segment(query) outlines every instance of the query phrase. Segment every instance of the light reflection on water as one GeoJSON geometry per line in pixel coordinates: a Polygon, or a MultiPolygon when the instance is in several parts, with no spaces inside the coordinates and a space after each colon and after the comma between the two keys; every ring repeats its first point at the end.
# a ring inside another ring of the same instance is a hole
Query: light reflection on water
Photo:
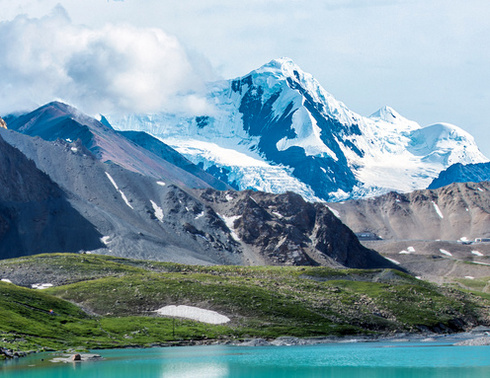
{"type": "Polygon", "coordinates": [[[267,378],[280,377],[368,377],[406,378],[411,377],[442,377],[446,378],[461,377],[490,377],[490,347],[459,347],[440,344],[427,344],[359,343],[357,344],[331,344],[311,346],[271,347],[248,347],[212,346],[111,350],[98,351],[106,360],[100,361],[63,364],[41,363],[40,358],[48,359],[47,354],[35,355],[7,364],[0,365],[0,376],[5,377],[55,378],[86,377],[129,377],[133,378],[142,377],[194,377],[204,378],[245,377],[267,378]]]}

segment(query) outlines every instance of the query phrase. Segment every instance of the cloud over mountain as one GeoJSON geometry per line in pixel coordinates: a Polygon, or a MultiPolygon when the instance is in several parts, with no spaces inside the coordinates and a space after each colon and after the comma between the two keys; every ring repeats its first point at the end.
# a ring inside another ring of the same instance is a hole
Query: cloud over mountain
{"type": "Polygon", "coordinates": [[[165,109],[176,111],[196,110],[207,105],[198,94],[205,80],[210,78],[211,70],[206,60],[188,53],[176,38],[156,28],[139,28],[128,25],[106,25],[97,29],[73,24],[63,7],[57,5],[50,14],[40,18],[33,18],[23,15],[0,23],[0,49],[2,56],[0,65],[0,112],[5,113],[25,109],[57,98],[75,104],[83,110],[90,113],[115,111],[122,112],[148,112],[165,109]]]}

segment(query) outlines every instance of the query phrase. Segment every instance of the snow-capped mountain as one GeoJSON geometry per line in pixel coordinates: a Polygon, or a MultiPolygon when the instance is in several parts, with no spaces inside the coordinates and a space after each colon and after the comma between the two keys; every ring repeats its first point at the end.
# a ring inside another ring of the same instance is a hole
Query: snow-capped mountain
{"type": "Polygon", "coordinates": [[[440,172],[437,178],[429,185],[428,189],[435,189],[455,183],[475,182],[476,183],[484,181],[490,181],[490,163],[469,164],[465,165],[458,163],[451,166],[445,170],[440,172]]]}
{"type": "Polygon", "coordinates": [[[384,107],[367,118],[353,112],[323,89],[313,76],[304,72],[289,58],[275,60],[241,78],[213,83],[208,86],[208,100],[212,107],[208,114],[190,117],[167,114],[135,115],[122,118],[115,115],[108,117],[113,126],[122,130],[142,130],[153,134],[208,171],[238,189],[253,189],[277,193],[295,191],[310,200],[320,199],[330,201],[378,194],[393,190],[405,192],[426,187],[440,171],[455,163],[476,163],[489,161],[478,149],[472,136],[456,126],[441,123],[424,127],[406,119],[389,107],[384,107]]]}

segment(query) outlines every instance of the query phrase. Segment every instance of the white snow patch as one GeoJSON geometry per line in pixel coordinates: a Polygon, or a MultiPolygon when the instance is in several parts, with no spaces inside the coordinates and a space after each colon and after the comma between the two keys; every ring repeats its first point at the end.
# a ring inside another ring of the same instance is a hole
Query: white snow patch
{"type": "Polygon", "coordinates": [[[467,242],[470,240],[466,237],[461,237],[459,240],[459,241],[465,243],[463,242],[467,242]]]}
{"type": "Polygon", "coordinates": [[[465,276],[466,279],[474,280],[474,277],[472,276],[465,276]]]}
{"type": "Polygon", "coordinates": [[[70,143],[72,143],[72,140],[70,138],[66,138],[66,141],[70,143]]]}
{"type": "Polygon", "coordinates": [[[400,254],[410,254],[410,252],[406,250],[403,250],[398,253],[400,254]]]}
{"type": "Polygon", "coordinates": [[[444,217],[438,205],[433,201],[431,201],[436,212],[441,219],[445,218],[444,217]]]}
{"type": "Polygon", "coordinates": [[[114,187],[120,194],[126,205],[132,209],[133,209],[133,207],[128,200],[125,194],[122,190],[120,190],[114,179],[112,177],[108,172],[105,172],[106,175],[114,187]]]}
{"type": "Polygon", "coordinates": [[[33,284],[32,283],[31,288],[36,289],[46,289],[50,287],[53,287],[53,284],[49,283],[36,283],[38,284],[33,284]]]}
{"type": "Polygon", "coordinates": [[[234,199],[233,196],[232,196],[229,194],[227,194],[225,198],[226,198],[227,201],[232,201],[234,199]]]}
{"type": "Polygon", "coordinates": [[[71,147],[71,151],[75,153],[79,152],[78,151],[78,148],[74,147],[71,147]]]}
{"type": "Polygon", "coordinates": [[[284,216],[278,212],[274,211],[272,211],[272,214],[277,217],[277,218],[282,219],[284,216]]]}
{"type": "Polygon", "coordinates": [[[416,279],[420,280],[423,278],[420,276],[415,276],[416,279]]]}
{"type": "Polygon", "coordinates": [[[126,204],[126,205],[132,209],[133,209],[133,207],[130,203],[125,194],[123,191],[119,190],[119,192],[121,196],[126,204]]]}
{"type": "Polygon", "coordinates": [[[198,219],[204,216],[205,214],[205,212],[204,211],[200,211],[202,212],[198,214],[195,218],[196,219],[198,219]]]}
{"type": "Polygon", "coordinates": [[[401,265],[399,264],[401,263],[393,259],[389,258],[385,256],[385,260],[386,259],[397,265],[401,265]]]}
{"type": "Polygon", "coordinates": [[[484,254],[478,251],[475,250],[471,252],[473,254],[477,256],[484,256],[484,254]]]}
{"type": "Polygon", "coordinates": [[[234,216],[228,217],[220,215],[220,216],[224,221],[229,229],[232,236],[235,241],[240,242],[240,240],[238,236],[234,231],[234,227],[233,225],[236,219],[240,218],[240,216],[234,216]]]}
{"type": "Polygon", "coordinates": [[[120,190],[119,189],[115,181],[112,177],[108,172],[105,172],[106,175],[116,190],[120,190]]]}
{"type": "Polygon", "coordinates": [[[160,315],[185,318],[202,322],[210,324],[223,324],[229,322],[230,320],[227,316],[220,314],[217,312],[196,307],[183,305],[170,305],[161,308],[155,311],[160,315]]]}
{"type": "Polygon", "coordinates": [[[339,211],[336,211],[338,210],[332,208],[327,205],[328,209],[334,214],[334,216],[340,219],[340,215],[339,211]]]}
{"type": "Polygon", "coordinates": [[[483,189],[479,187],[477,189],[481,192],[483,192],[483,189]]]}
{"type": "Polygon", "coordinates": [[[151,203],[153,208],[155,217],[161,222],[163,222],[163,212],[162,208],[157,205],[154,201],[150,200],[151,203]]]}
{"type": "Polygon", "coordinates": [[[4,282],[12,284],[12,282],[8,279],[1,279],[2,282],[4,282]]]}
{"type": "Polygon", "coordinates": [[[165,182],[161,181],[157,181],[156,183],[161,186],[165,186],[167,184],[165,182]]]}
{"type": "Polygon", "coordinates": [[[489,263],[479,262],[474,261],[473,263],[476,264],[490,266],[490,264],[489,263]]]}
{"type": "Polygon", "coordinates": [[[107,246],[109,244],[111,237],[112,236],[102,236],[104,237],[100,238],[101,242],[107,246]]]}
{"type": "Polygon", "coordinates": [[[452,253],[451,253],[448,251],[443,249],[439,249],[440,252],[445,255],[449,256],[453,256],[452,253]]]}
{"type": "Polygon", "coordinates": [[[415,252],[415,248],[413,246],[409,246],[407,249],[407,251],[412,253],[415,252]]]}

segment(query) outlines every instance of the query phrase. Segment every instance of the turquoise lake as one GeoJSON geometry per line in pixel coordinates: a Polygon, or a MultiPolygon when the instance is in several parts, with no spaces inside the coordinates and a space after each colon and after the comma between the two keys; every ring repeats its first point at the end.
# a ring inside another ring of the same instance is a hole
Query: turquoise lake
{"type": "Polygon", "coordinates": [[[105,357],[102,361],[75,363],[54,363],[47,361],[55,355],[49,353],[37,354],[24,358],[0,364],[0,376],[5,377],[53,378],[86,377],[200,377],[339,377],[343,378],[358,377],[391,377],[395,378],[416,377],[439,377],[443,378],[460,377],[490,377],[490,346],[452,346],[448,344],[406,343],[377,343],[345,343],[308,346],[268,347],[204,346],[140,349],[104,350],[95,352],[105,357]]]}

